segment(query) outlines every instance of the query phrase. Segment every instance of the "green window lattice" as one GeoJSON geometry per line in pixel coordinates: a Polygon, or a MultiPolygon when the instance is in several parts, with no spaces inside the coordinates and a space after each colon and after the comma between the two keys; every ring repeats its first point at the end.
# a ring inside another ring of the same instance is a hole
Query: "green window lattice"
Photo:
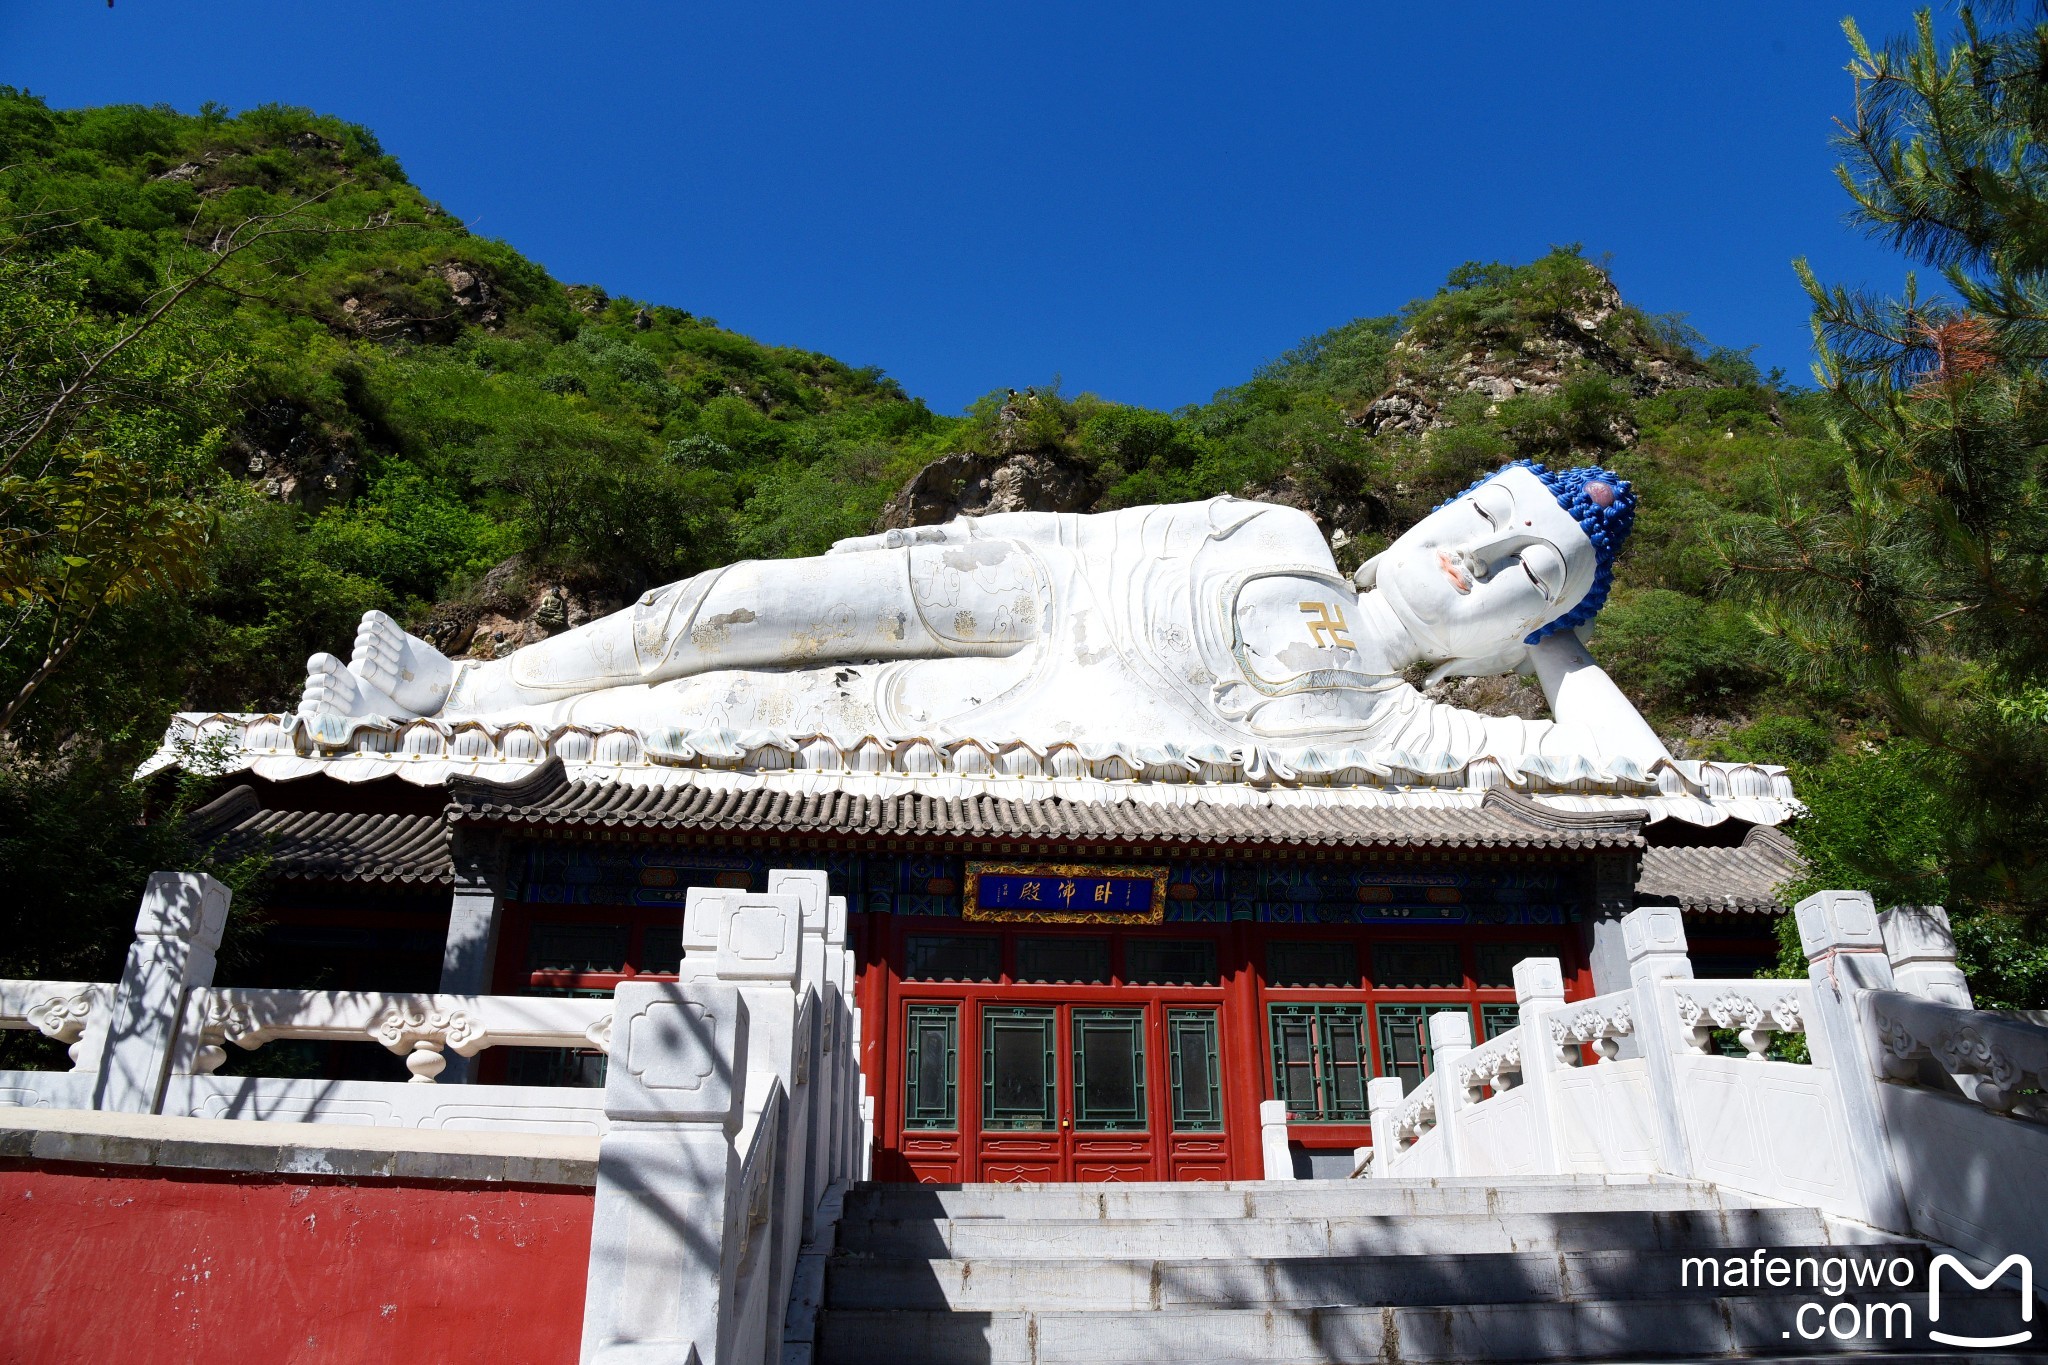
{"type": "Polygon", "coordinates": [[[1072,1013],[1073,1115],[1077,1131],[1142,1131],[1147,1128],[1144,1044],[1145,1011],[1141,1009],[1075,1009],[1072,1013]]]}
{"type": "Polygon", "coordinates": [[[907,1009],[905,1125],[906,1129],[945,1130],[957,1128],[958,1041],[958,1007],[953,1005],[913,1005],[907,1009]]]}
{"type": "Polygon", "coordinates": [[[1371,1073],[1365,1041],[1365,1007],[1358,1005],[1329,1004],[1269,1005],[1274,1092],[1286,1103],[1291,1122],[1365,1122],[1369,1117],[1365,1087],[1371,1073]]]}
{"type": "Polygon", "coordinates": [[[1166,1031],[1172,1099],[1173,1129],[1183,1132],[1221,1132],[1224,1126],[1221,1106],[1217,1014],[1214,1009],[1170,1009],[1166,1011],[1166,1031]]]}
{"type": "Polygon", "coordinates": [[[981,1126],[988,1131],[1049,1131],[1055,1127],[1056,1078],[1055,1073],[1055,1011],[1049,1007],[987,1007],[983,1007],[982,1070],[983,1109],[981,1126]]]}

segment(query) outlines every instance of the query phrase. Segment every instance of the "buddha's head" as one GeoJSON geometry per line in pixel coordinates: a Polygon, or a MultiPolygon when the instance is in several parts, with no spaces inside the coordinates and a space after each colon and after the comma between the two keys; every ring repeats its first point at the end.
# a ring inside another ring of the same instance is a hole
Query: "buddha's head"
{"type": "Polygon", "coordinates": [[[1552,471],[1539,464],[1521,460],[1479,481],[1441,505],[1357,571],[1359,588],[1375,588],[1429,660],[1475,665],[1448,671],[1491,671],[1478,666],[1511,661],[1547,635],[1588,623],[1608,597],[1614,560],[1632,527],[1636,500],[1627,482],[1596,466],[1552,471]]]}

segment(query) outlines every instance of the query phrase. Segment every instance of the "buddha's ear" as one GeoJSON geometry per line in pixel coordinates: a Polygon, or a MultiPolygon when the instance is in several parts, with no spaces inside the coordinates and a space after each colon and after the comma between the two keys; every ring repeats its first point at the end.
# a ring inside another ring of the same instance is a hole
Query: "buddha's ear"
{"type": "Polygon", "coordinates": [[[1378,568],[1385,551],[1366,560],[1355,572],[1353,576],[1354,583],[1361,592],[1375,587],[1378,568]]]}

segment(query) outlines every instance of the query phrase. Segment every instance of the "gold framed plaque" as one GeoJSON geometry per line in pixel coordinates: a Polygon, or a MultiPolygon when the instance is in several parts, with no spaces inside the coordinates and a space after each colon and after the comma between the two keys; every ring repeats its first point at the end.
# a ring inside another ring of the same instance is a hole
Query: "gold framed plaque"
{"type": "Polygon", "coordinates": [[[1167,897],[1167,867],[1072,864],[1045,864],[968,861],[965,866],[963,913],[966,920],[986,922],[1092,923],[1161,924],[1167,897]]]}

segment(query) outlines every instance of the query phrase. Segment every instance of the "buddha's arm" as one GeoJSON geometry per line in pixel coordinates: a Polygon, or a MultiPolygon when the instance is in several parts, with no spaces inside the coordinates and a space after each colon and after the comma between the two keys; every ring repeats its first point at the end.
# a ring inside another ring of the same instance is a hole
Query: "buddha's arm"
{"type": "Polygon", "coordinates": [[[829,553],[833,555],[904,549],[915,546],[958,545],[984,541],[1008,541],[1023,544],[1060,544],[1062,522],[1071,518],[1065,514],[1037,512],[1012,512],[973,516],[961,516],[943,524],[894,529],[872,535],[846,538],[832,544],[829,553]]]}
{"type": "Polygon", "coordinates": [[[1008,654],[1036,632],[1038,579],[1022,551],[996,543],[979,546],[967,571],[953,567],[943,547],[921,546],[878,553],[742,562],[649,593],[631,607],[496,660],[459,664],[444,710],[483,713],[552,701],[608,687],[660,682],[713,670],[787,668],[970,654],[1008,654]]]}
{"type": "Polygon", "coordinates": [[[1656,760],[1670,758],[1668,750],[1644,718],[1570,631],[1561,631],[1540,641],[1530,651],[1537,676],[1554,718],[1559,724],[1580,727],[1591,737],[1602,755],[1627,757],[1646,767],[1656,760]]]}

